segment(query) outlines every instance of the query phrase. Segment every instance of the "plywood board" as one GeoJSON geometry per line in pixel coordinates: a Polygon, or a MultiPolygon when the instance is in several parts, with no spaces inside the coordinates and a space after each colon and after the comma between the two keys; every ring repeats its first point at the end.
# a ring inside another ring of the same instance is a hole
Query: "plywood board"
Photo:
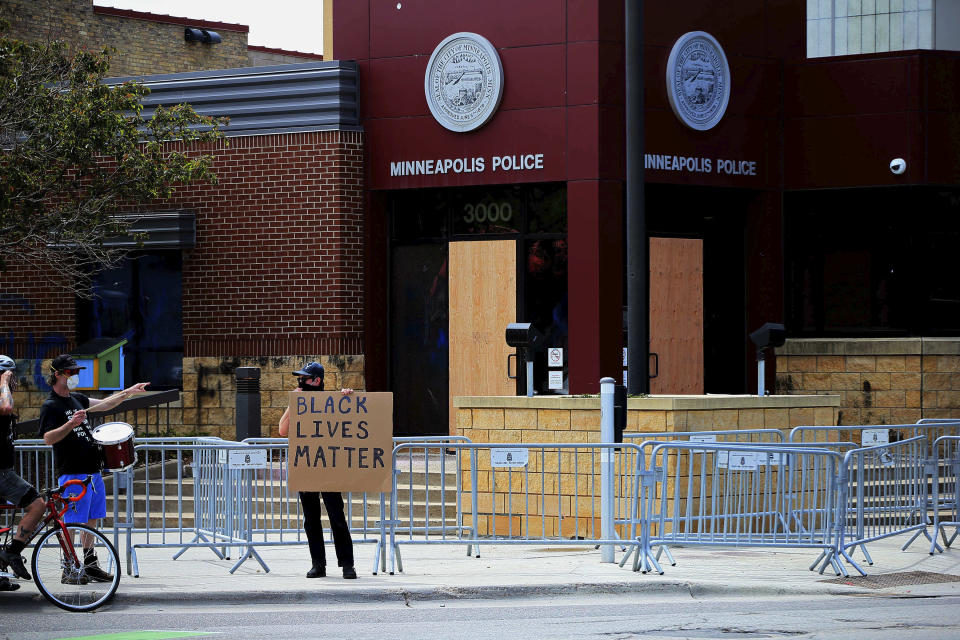
{"type": "Polygon", "coordinates": [[[393,394],[389,392],[357,392],[347,395],[337,392],[316,392],[290,391],[289,412],[288,486],[291,490],[308,491],[345,491],[378,493],[391,490],[392,477],[393,394]]]}
{"type": "Polygon", "coordinates": [[[651,238],[649,258],[650,266],[650,351],[659,355],[659,375],[650,381],[651,394],[702,394],[704,390],[703,303],[703,239],[673,238],[651,238]]]}
{"type": "Polygon", "coordinates": [[[516,321],[516,240],[494,241],[452,242],[449,246],[450,269],[449,274],[449,370],[450,434],[456,434],[456,416],[451,400],[458,396],[511,396],[516,394],[515,381],[507,377],[507,356],[514,351],[505,343],[505,329],[508,324],[516,321]]]}

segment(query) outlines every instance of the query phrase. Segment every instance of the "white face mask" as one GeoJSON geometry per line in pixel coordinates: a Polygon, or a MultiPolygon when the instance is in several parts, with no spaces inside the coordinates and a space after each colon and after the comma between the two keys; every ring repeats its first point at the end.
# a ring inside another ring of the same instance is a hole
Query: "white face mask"
{"type": "Polygon", "coordinates": [[[72,390],[77,388],[79,384],[79,375],[75,374],[67,378],[66,383],[68,390],[72,390]]]}

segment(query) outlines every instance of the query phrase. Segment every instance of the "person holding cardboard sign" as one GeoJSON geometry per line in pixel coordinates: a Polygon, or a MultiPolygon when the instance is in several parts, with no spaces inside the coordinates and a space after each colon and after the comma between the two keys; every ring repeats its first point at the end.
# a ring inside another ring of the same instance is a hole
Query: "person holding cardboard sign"
{"type": "MultiPolygon", "coordinates": [[[[299,498],[303,509],[304,519],[304,529],[306,533],[313,567],[306,574],[307,578],[326,577],[326,558],[320,507],[321,498],[327,511],[339,566],[345,579],[356,579],[357,575],[354,567],[353,544],[351,535],[346,521],[342,496],[339,492],[330,492],[300,491],[299,498]]],[[[324,391],[324,368],[319,362],[311,362],[292,374],[298,377],[298,389],[306,391],[324,391]]],[[[279,421],[279,436],[288,437],[290,416],[287,408],[279,421]]],[[[341,389],[344,396],[352,393],[353,389],[341,389]]]]}

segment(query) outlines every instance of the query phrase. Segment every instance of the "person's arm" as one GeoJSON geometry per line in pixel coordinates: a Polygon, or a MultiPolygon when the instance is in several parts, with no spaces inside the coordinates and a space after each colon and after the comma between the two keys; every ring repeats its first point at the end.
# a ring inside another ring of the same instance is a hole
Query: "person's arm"
{"type": "Polygon", "coordinates": [[[289,427],[289,407],[287,407],[280,419],[278,426],[278,430],[280,437],[286,437],[288,433],[289,427]]]}
{"type": "Polygon", "coordinates": [[[137,383],[126,389],[113,394],[105,398],[101,399],[89,398],[90,408],[96,412],[104,412],[114,407],[134,393],[143,392],[146,386],[151,383],[148,382],[137,383]]]}
{"type": "Polygon", "coordinates": [[[49,430],[43,433],[43,439],[46,444],[52,445],[60,441],[68,435],[73,428],[82,423],[86,418],[86,411],[81,409],[74,412],[67,422],[60,426],[49,430]]]}
{"type": "Polygon", "coordinates": [[[12,393],[10,387],[10,380],[13,375],[13,371],[5,371],[0,377],[0,414],[7,415],[13,413],[14,407],[12,393]]]}

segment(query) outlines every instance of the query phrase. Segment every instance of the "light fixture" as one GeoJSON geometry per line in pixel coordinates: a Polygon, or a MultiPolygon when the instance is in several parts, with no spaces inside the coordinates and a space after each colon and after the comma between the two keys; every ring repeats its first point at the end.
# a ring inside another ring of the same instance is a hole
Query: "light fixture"
{"type": "Polygon", "coordinates": [[[222,40],[217,32],[205,29],[187,27],[184,31],[184,38],[186,42],[200,42],[210,44],[220,43],[222,40]]]}
{"type": "Polygon", "coordinates": [[[757,348],[758,378],[758,396],[765,396],[765,349],[783,346],[785,342],[785,328],[783,324],[775,323],[766,323],[748,336],[757,348]]]}

